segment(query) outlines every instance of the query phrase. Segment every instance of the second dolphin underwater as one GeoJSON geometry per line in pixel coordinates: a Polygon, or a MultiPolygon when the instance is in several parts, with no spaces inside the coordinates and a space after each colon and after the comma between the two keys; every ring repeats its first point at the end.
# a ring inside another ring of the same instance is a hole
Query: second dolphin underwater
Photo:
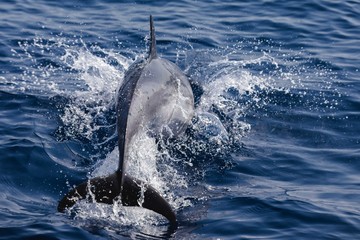
{"type": "Polygon", "coordinates": [[[145,132],[155,137],[173,138],[182,134],[190,124],[194,114],[194,97],[189,80],[175,64],[165,59],[158,57],[156,47],[155,32],[152,15],[150,18],[150,45],[149,54],[147,58],[132,65],[126,73],[123,82],[118,91],[116,107],[119,156],[119,163],[118,168],[112,175],[94,178],[82,183],[65,195],[58,205],[58,211],[63,212],[74,205],[77,201],[89,197],[89,200],[112,205],[114,201],[120,200],[124,206],[140,206],[151,210],[164,216],[173,224],[177,223],[176,215],[168,202],[151,186],[129,176],[126,172],[126,164],[129,158],[129,147],[134,137],[140,132],[145,132]]]}

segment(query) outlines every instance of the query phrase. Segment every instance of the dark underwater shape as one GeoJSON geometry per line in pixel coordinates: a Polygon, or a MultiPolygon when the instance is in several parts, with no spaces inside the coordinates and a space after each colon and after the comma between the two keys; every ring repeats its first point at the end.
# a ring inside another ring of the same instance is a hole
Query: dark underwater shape
{"type": "Polygon", "coordinates": [[[149,209],[162,215],[168,219],[172,225],[176,225],[176,215],[169,204],[155,189],[139,180],[126,175],[126,163],[129,157],[129,147],[131,141],[137,133],[144,131],[152,136],[165,138],[170,137],[174,137],[182,134],[190,123],[194,113],[194,99],[191,87],[189,81],[176,65],[164,59],[159,58],[156,52],[155,31],[152,16],[150,16],[150,22],[151,44],[148,58],[142,61],[134,63],[125,74],[124,81],[118,91],[117,114],[117,123],[119,154],[119,166],[116,172],[109,176],[105,177],[97,177],[81,184],[71,191],[59,202],[58,211],[62,212],[73,205],[78,201],[86,198],[91,201],[95,201],[101,203],[111,204],[115,201],[121,199],[123,206],[140,206],[149,209]]]}
{"type": "Polygon", "coordinates": [[[176,224],[176,216],[167,201],[158,194],[156,190],[147,184],[143,184],[140,180],[134,179],[125,175],[122,186],[121,185],[119,180],[121,176],[117,170],[115,173],[107,177],[102,177],[94,178],[77,186],[76,188],[71,190],[59,203],[58,208],[58,212],[63,212],[68,208],[74,205],[77,201],[89,197],[89,201],[95,201],[100,203],[113,204],[114,200],[116,201],[121,195],[121,201],[124,206],[140,206],[154,211],[166,217],[172,224],[176,224]],[[142,203],[139,199],[143,196],[142,203]]]}

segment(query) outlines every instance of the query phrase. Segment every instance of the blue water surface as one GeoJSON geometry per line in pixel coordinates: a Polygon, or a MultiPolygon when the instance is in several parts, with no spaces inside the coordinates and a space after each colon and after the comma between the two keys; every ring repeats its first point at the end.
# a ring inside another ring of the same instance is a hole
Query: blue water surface
{"type": "Polygon", "coordinates": [[[84,1],[4,0],[0,5],[0,239],[144,239],[153,238],[196,239],[360,239],[360,2],[350,0],[262,1],[110,1],[90,0],[84,1]],[[159,55],[174,62],[202,88],[194,89],[196,101],[196,116],[188,134],[161,148],[146,139],[140,139],[134,150],[141,161],[130,166],[134,174],[149,177],[150,184],[155,184],[171,203],[179,217],[179,228],[173,232],[164,219],[146,210],[82,203],[75,212],[57,213],[57,203],[70,188],[96,175],[102,175],[115,168],[117,156],[114,105],[115,92],[131,62],[146,56],[149,33],[148,19],[150,14],[154,15],[159,55]],[[156,165],[144,167],[152,162],[145,159],[156,159],[156,165]]]}

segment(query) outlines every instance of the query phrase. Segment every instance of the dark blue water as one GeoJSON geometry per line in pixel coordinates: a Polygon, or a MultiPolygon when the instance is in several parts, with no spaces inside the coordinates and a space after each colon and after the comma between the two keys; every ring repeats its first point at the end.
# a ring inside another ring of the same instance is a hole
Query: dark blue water
{"type": "Polygon", "coordinates": [[[85,1],[30,1],[10,0],[0,2],[0,239],[144,239],[151,238],[206,239],[360,239],[360,3],[356,1],[219,1],[85,1]],[[57,202],[73,186],[93,176],[107,174],[117,167],[114,103],[115,91],[129,65],[146,54],[148,41],[148,16],[154,14],[160,55],[174,62],[203,87],[196,90],[197,108],[192,130],[176,142],[160,148],[146,136],[137,140],[129,172],[151,183],[167,198],[178,214],[179,227],[175,232],[169,231],[166,220],[144,209],[80,203],[76,211],[63,214],[57,212],[57,202]]]}

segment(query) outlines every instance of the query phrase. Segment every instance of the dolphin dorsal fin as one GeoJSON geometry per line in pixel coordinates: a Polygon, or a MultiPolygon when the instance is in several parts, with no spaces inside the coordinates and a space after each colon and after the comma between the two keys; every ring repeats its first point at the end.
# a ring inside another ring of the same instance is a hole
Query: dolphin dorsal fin
{"type": "Polygon", "coordinates": [[[149,56],[149,60],[156,58],[157,58],[156,42],[155,35],[155,29],[152,15],[150,15],[150,45],[149,56]]]}

